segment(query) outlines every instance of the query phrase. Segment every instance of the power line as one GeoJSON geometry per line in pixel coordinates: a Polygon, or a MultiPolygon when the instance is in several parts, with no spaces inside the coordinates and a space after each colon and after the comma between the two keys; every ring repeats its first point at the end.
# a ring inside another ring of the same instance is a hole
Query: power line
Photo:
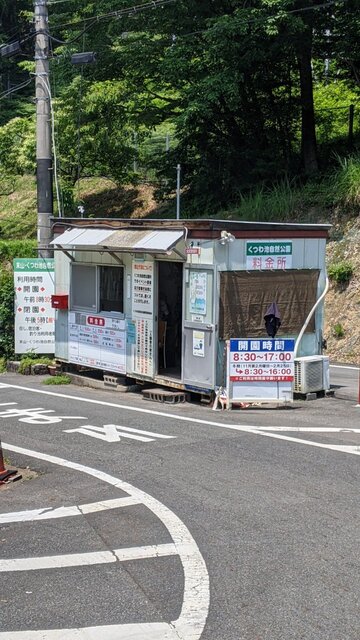
{"type": "Polygon", "coordinates": [[[72,22],[57,24],[56,27],[57,28],[82,25],[86,22],[97,22],[108,19],[113,18],[120,18],[126,16],[130,16],[135,15],[144,11],[154,9],[161,8],[166,5],[178,2],[178,0],[154,0],[145,4],[137,5],[123,9],[113,11],[105,14],[101,14],[87,18],[72,22]]]}
{"type": "Polygon", "coordinates": [[[32,83],[32,78],[30,78],[30,79],[12,88],[7,90],[1,94],[0,95],[0,99],[4,99],[13,93],[17,92],[18,91],[32,83]]]}

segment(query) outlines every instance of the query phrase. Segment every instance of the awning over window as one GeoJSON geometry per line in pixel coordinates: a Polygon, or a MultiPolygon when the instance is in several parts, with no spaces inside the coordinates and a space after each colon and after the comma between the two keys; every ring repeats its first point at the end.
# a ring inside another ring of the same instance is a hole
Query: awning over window
{"type": "Polygon", "coordinates": [[[103,251],[121,252],[158,253],[169,253],[183,237],[183,231],[176,231],[160,230],[156,231],[133,229],[112,230],[106,229],[88,229],[74,228],[64,232],[51,242],[53,246],[68,250],[85,249],[103,251]]]}

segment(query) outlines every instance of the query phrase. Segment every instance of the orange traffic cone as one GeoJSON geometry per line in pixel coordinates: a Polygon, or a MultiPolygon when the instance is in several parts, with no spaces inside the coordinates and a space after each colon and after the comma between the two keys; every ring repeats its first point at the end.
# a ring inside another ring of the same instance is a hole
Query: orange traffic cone
{"type": "Polygon", "coordinates": [[[7,481],[10,477],[17,474],[17,470],[8,470],[5,468],[3,454],[1,440],[0,443],[0,484],[2,484],[7,481]]]}

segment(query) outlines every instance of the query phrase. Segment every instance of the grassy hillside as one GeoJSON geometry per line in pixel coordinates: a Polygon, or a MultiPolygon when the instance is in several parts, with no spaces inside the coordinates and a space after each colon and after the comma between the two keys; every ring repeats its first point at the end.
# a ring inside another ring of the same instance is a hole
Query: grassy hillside
{"type": "MultiPolygon", "coordinates": [[[[285,179],[272,186],[260,185],[256,190],[240,194],[237,202],[229,209],[217,212],[213,217],[231,219],[295,222],[329,222],[340,219],[345,220],[360,214],[360,155],[338,160],[337,166],[316,179],[303,184],[285,179]]],[[[74,199],[84,204],[86,217],[118,217],[125,218],[148,217],[175,217],[175,195],[160,203],[155,201],[155,187],[150,184],[129,185],[120,187],[107,178],[89,178],[81,180],[74,190],[74,199]]],[[[36,236],[36,188],[34,176],[16,176],[0,183],[0,238],[27,238],[36,236]]],[[[187,193],[182,193],[181,214],[183,218],[188,218],[187,193]]],[[[207,213],[200,209],[193,217],[208,217],[207,213]]],[[[72,210],[70,215],[76,215],[76,210],[72,210]]]]}

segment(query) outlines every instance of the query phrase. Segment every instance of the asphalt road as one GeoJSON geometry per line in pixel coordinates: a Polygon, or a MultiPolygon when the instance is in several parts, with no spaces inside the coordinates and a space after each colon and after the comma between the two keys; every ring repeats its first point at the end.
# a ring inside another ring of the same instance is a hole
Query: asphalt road
{"type": "Polygon", "coordinates": [[[332,387],[335,391],[336,398],[354,401],[358,401],[359,397],[359,389],[360,385],[359,376],[359,368],[355,365],[344,365],[337,363],[330,364],[330,378],[332,387]]]}
{"type": "Polygon", "coordinates": [[[38,477],[0,491],[0,549],[1,597],[0,640],[172,640],[286,640],[359,640],[360,557],[359,552],[360,409],[354,402],[333,398],[296,403],[289,409],[250,409],[226,413],[191,405],[165,406],[143,400],[138,396],[71,387],[44,387],[39,380],[7,375],[0,379],[0,432],[6,455],[15,464],[36,471],[38,477]]]}

